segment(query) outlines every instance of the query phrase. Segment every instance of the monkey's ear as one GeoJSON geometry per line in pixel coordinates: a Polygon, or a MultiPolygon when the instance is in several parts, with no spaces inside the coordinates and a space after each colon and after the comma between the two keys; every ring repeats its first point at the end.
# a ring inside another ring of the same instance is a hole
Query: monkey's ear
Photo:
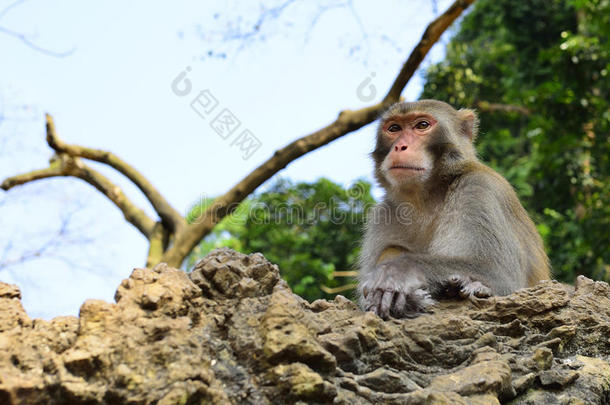
{"type": "Polygon", "coordinates": [[[478,131],[479,118],[474,110],[466,109],[460,109],[458,112],[461,122],[461,130],[472,142],[476,138],[478,131]]]}

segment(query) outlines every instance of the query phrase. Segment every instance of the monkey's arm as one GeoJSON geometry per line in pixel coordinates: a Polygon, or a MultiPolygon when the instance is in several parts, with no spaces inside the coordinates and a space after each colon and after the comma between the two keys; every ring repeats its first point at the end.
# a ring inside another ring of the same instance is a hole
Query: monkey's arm
{"type": "Polygon", "coordinates": [[[425,278],[422,273],[416,270],[410,271],[391,263],[396,260],[400,259],[407,250],[408,243],[399,237],[407,232],[413,232],[409,225],[405,223],[401,224],[391,220],[396,217],[391,207],[381,203],[373,209],[376,213],[369,217],[361,251],[358,289],[360,306],[365,310],[374,312],[386,320],[391,315],[395,317],[409,317],[420,313],[429,305],[434,303],[429,294],[425,278]],[[375,215],[381,212],[388,215],[375,215]]]}
{"type": "Polygon", "coordinates": [[[471,295],[482,297],[487,297],[491,295],[506,295],[519,288],[518,281],[510,278],[509,273],[498,268],[492,263],[479,262],[474,259],[455,257],[436,256],[428,254],[404,253],[387,260],[381,261],[380,264],[401,269],[405,272],[421,272],[426,281],[427,288],[433,297],[451,296],[460,295],[464,297],[471,295]]]}
{"type": "Polygon", "coordinates": [[[425,289],[425,279],[414,273],[408,273],[397,268],[384,266],[382,262],[399,257],[406,251],[400,238],[405,232],[404,227],[395,221],[396,216],[393,207],[386,202],[382,202],[371,209],[368,218],[359,259],[358,286],[359,304],[364,310],[374,312],[386,320],[390,314],[390,307],[395,308],[391,314],[396,317],[402,317],[421,312],[425,307],[433,302],[425,289]],[[419,298],[407,301],[407,297],[415,297],[419,298]],[[398,305],[391,305],[397,300],[398,305]]]}
{"type": "Polygon", "coordinates": [[[383,250],[375,267],[361,274],[360,292],[361,296],[361,306],[366,310],[373,311],[386,320],[391,315],[397,317],[409,317],[414,316],[424,311],[426,307],[434,303],[433,297],[450,297],[458,295],[462,297],[475,296],[482,298],[497,294],[503,294],[511,292],[497,289],[492,290],[487,286],[501,286],[509,284],[509,280],[500,280],[487,277],[485,273],[479,274],[476,268],[484,268],[478,264],[466,259],[436,256],[426,254],[410,253],[398,247],[392,246],[383,250]]]}

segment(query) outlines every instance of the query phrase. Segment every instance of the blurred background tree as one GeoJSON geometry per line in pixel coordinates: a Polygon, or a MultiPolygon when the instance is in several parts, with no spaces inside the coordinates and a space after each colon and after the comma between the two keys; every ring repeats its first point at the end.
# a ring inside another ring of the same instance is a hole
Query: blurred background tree
{"type": "Polygon", "coordinates": [[[422,98],[439,98],[457,106],[478,106],[482,120],[478,149],[482,159],[509,179],[538,225],[552,262],[556,279],[571,282],[577,274],[610,281],[610,183],[609,179],[610,67],[610,2],[601,0],[533,0],[522,2],[503,0],[479,0],[465,17],[448,45],[445,61],[428,68],[422,98]]]}
{"type": "MultiPolygon", "coordinates": [[[[226,246],[246,253],[261,252],[272,262],[278,264],[283,277],[297,294],[311,301],[320,298],[331,298],[338,293],[349,296],[353,286],[361,236],[367,210],[375,203],[371,193],[371,184],[360,179],[347,188],[324,178],[312,183],[301,182],[296,184],[287,179],[279,179],[264,192],[256,193],[242,203],[233,215],[222,220],[212,233],[203,240],[188,258],[187,268],[191,268],[194,263],[215,248],[226,246]]],[[[213,199],[205,199],[193,207],[187,219],[197,218],[198,212],[206,209],[213,199]]]]}

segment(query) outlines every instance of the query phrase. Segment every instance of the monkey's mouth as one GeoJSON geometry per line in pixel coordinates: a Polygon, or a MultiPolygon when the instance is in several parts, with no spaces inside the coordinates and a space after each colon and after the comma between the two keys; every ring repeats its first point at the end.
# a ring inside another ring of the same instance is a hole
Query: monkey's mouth
{"type": "Polygon", "coordinates": [[[421,171],[425,171],[425,168],[411,166],[403,165],[395,165],[390,167],[390,170],[398,169],[399,170],[408,170],[421,171]]]}

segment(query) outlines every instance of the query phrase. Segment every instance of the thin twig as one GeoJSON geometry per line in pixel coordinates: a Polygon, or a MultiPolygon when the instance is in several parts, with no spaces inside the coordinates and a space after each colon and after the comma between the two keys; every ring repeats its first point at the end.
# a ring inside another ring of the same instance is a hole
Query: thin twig
{"type": "Polygon", "coordinates": [[[90,184],[107,197],[123,212],[125,219],[139,230],[148,238],[151,234],[155,223],[145,212],[130,201],[125,195],[121,188],[114,184],[109,179],[85,164],[78,158],[73,157],[66,154],[54,156],[48,168],[46,168],[25,173],[5,179],[0,186],[3,190],[8,190],[16,186],[37,180],[54,177],[69,176],[80,178],[90,184]]]}

